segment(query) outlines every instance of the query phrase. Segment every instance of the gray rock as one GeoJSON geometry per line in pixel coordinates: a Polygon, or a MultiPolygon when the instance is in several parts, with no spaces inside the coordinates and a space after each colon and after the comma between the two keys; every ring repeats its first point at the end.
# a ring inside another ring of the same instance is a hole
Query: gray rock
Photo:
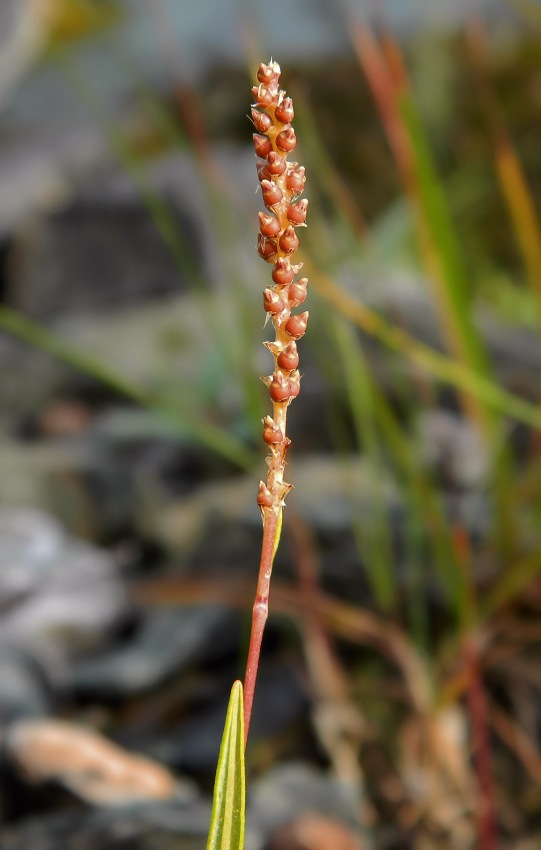
{"type": "Polygon", "coordinates": [[[105,654],[79,663],[73,672],[72,686],[76,691],[109,697],[128,697],[154,688],[173,675],[179,675],[197,663],[228,651],[234,652],[239,640],[240,621],[238,615],[218,605],[198,605],[194,606],[177,606],[173,609],[156,610],[145,613],[135,633],[126,645],[115,649],[109,648],[105,654]]]}
{"type": "MultiPolygon", "coordinates": [[[[92,538],[102,537],[129,521],[134,509],[134,502],[125,466],[114,452],[114,444],[91,433],[87,433],[79,438],[41,440],[33,443],[10,440],[0,440],[0,465],[4,473],[0,478],[0,502],[7,507],[23,508],[34,504],[38,509],[54,514],[70,532],[92,538]]],[[[40,539],[39,545],[44,546],[45,542],[40,539]]]]}
{"type": "MultiPolygon", "coordinates": [[[[323,533],[338,533],[350,528],[353,515],[368,528],[372,525],[374,512],[373,492],[376,481],[384,504],[391,511],[398,510],[401,501],[398,489],[390,476],[375,467],[364,457],[356,455],[341,459],[327,455],[294,458],[288,466],[288,480],[295,481],[295,488],[288,500],[288,505],[308,523],[323,533]]],[[[240,523],[250,528],[261,529],[261,518],[256,503],[253,475],[212,483],[202,486],[192,497],[168,504],[155,504],[153,512],[149,507],[141,521],[145,528],[172,552],[186,554],[193,552],[209,534],[213,523],[240,523]]]]}
{"type": "Polygon", "coordinates": [[[0,603],[3,609],[0,621],[0,642],[41,647],[50,644],[67,659],[102,643],[108,631],[126,612],[126,598],[112,560],[108,554],[94,546],[67,535],[53,518],[35,509],[0,508],[0,603]]]}
{"type": "Polygon", "coordinates": [[[8,644],[3,639],[0,643],[0,680],[2,684],[0,695],[0,728],[4,728],[8,724],[17,719],[43,716],[51,710],[54,703],[54,691],[63,686],[57,659],[49,652],[29,652],[18,646],[8,644]]]}
{"type": "MultiPolygon", "coordinates": [[[[541,342],[537,329],[509,323],[489,309],[481,306],[476,312],[473,318],[484,341],[498,380],[507,388],[533,399],[538,398],[541,391],[541,342]]],[[[361,284],[362,299],[369,305],[379,310],[423,342],[443,352],[446,347],[442,336],[441,327],[427,284],[417,275],[387,273],[364,274],[361,284]]],[[[354,286],[358,293],[359,276],[363,276],[362,271],[355,275],[348,273],[349,287],[354,286]]],[[[378,370],[384,384],[388,383],[384,371],[378,370]]]]}
{"type": "Polygon", "coordinates": [[[251,819],[266,838],[281,825],[304,813],[315,812],[322,816],[337,820],[367,836],[367,828],[359,823],[358,816],[363,790],[358,788],[358,794],[353,795],[351,788],[345,786],[331,776],[306,764],[298,762],[281,764],[255,782],[249,789],[249,811],[251,819]]]}
{"type": "Polygon", "coordinates": [[[418,418],[417,423],[419,442],[419,460],[434,471],[438,471],[444,478],[447,484],[471,489],[481,485],[490,469],[490,455],[486,441],[467,419],[442,409],[422,411],[418,418]]]}
{"type": "Polygon", "coordinates": [[[144,169],[143,190],[123,170],[104,169],[79,184],[70,201],[51,215],[34,219],[32,224],[19,230],[12,248],[18,259],[8,279],[8,291],[12,305],[39,319],[55,319],[67,315],[100,313],[173,294],[186,287],[186,280],[193,276],[193,285],[200,289],[216,283],[220,276],[216,238],[210,227],[211,219],[201,180],[190,156],[178,153],[160,159],[144,169]],[[145,192],[155,197],[169,218],[169,237],[164,236],[146,201],[145,192]]]}
{"type": "Polygon", "coordinates": [[[205,850],[210,818],[210,803],[206,800],[198,800],[182,806],[177,800],[169,805],[139,806],[119,812],[100,810],[90,811],[78,809],[69,809],[52,814],[33,817],[0,829],[0,844],[4,850],[57,850],[61,847],[65,850],[122,850],[134,850],[205,850]]]}
{"type": "MultiPolygon", "coordinates": [[[[174,731],[147,743],[146,751],[161,762],[172,766],[183,773],[199,775],[213,775],[217,763],[231,685],[238,672],[234,668],[228,670],[218,683],[220,688],[219,695],[214,694],[212,701],[194,705],[174,731]]],[[[270,661],[262,658],[254,701],[250,737],[251,743],[264,742],[276,748],[302,723],[308,724],[309,697],[304,686],[304,674],[288,661],[270,661]]],[[[128,732],[128,744],[133,733],[128,732]]]]}

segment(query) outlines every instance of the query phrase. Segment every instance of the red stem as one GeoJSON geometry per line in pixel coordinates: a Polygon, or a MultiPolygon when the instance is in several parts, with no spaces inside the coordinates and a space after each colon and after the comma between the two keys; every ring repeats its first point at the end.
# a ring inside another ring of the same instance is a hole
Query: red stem
{"type": "Polygon", "coordinates": [[[491,764],[491,752],[487,721],[488,713],[486,696],[480,672],[477,650],[472,642],[468,641],[465,647],[466,663],[470,671],[470,684],[467,695],[471,726],[474,764],[479,784],[481,800],[478,809],[478,824],[479,846],[480,850],[496,850],[498,842],[497,835],[495,795],[491,764]]]}
{"type": "Polygon", "coordinates": [[[272,508],[264,510],[264,525],[258,583],[252,613],[252,623],[244,685],[244,712],[245,746],[248,737],[262,641],[265,626],[268,615],[268,609],[270,586],[278,519],[278,513],[272,508]]]}

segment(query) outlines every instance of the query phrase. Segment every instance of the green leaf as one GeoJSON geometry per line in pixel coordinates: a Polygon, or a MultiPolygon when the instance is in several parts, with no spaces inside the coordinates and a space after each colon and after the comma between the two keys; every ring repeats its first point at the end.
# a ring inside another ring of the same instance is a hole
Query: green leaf
{"type": "Polygon", "coordinates": [[[206,850],[241,850],[244,846],[245,818],[245,775],[244,742],[243,689],[241,681],[236,681],[232,688],[225,724],[216,774],[210,829],[206,850]]]}

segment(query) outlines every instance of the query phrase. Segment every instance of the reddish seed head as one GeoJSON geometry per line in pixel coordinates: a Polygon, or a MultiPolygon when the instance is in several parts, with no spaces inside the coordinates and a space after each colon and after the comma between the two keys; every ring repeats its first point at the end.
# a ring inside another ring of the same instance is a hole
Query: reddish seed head
{"type": "Polygon", "coordinates": [[[257,78],[259,82],[267,85],[272,81],[277,81],[281,72],[280,66],[275,61],[268,64],[260,63],[257,73],[257,78]]]}
{"type": "Polygon", "coordinates": [[[298,396],[300,391],[300,381],[301,377],[299,372],[296,369],[289,377],[289,381],[290,397],[294,398],[298,396]]]}
{"type": "Polygon", "coordinates": [[[253,134],[254,149],[257,155],[263,159],[265,159],[272,150],[272,142],[267,136],[256,134],[253,134]]]}
{"type": "Polygon", "coordinates": [[[267,165],[266,161],[256,162],[256,167],[258,178],[260,182],[264,179],[271,179],[272,175],[268,171],[267,165]]]}
{"type": "Polygon", "coordinates": [[[276,424],[270,416],[266,416],[263,420],[263,439],[266,444],[269,445],[275,444],[283,442],[284,438],[283,432],[276,424]]]}
{"type": "Polygon", "coordinates": [[[272,400],[277,403],[281,403],[287,401],[290,397],[291,393],[290,390],[289,381],[281,372],[274,372],[269,388],[269,393],[272,400]]]}
{"type": "Polygon", "coordinates": [[[299,357],[296,344],[293,340],[280,352],[277,358],[277,363],[279,367],[285,371],[291,371],[297,369],[299,362],[299,357]]]}
{"type": "Polygon", "coordinates": [[[268,260],[277,254],[277,244],[275,240],[266,237],[259,233],[258,238],[258,253],[263,259],[268,260]]]}
{"type": "Polygon", "coordinates": [[[305,223],[307,215],[308,201],[306,198],[294,204],[290,205],[287,210],[287,219],[295,225],[301,225],[305,223]]]}
{"type": "Polygon", "coordinates": [[[288,258],[284,257],[285,258],[278,258],[274,265],[272,273],[272,279],[277,285],[284,286],[288,285],[293,281],[295,274],[290,262],[288,258]]]}
{"type": "Polygon", "coordinates": [[[294,129],[292,127],[288,127],[278,134],[276,138],[276,146],[285,152],[290,152],[294,150],[296,146],[296,137],[294,129]]]}
{"type": "Polygon", "coordinates": [[[280,224],[276,218],[263,212],[259,212],[260,231],[263,236],[270,237],[276,237],[281,232],[280,224]]]}
{"type": "Polygon", "coordinates": [[[264,203],[269,209],[279,203],[283,198],[283,193],[280,188],[270,181],[264,179],[261,183],[262,192],[264,203]]]}
{"type": "Polygon", "coordinates": [[[285,229],[279,240],[280,249],[286,254],[290,254],[296,251],[299,245],[299,240],[292,225],[288,225],[285,229]]]}
{"type": "Polygon", "coordinates": [[[279,176],[283,174],[286,169],[286,163],[283,157],[275,151],[271,151],[268,155],[267,160],[267,166],[268,172],[274,176],[279,176]]]}
{"type": "Polygon", "coordinates": [[[259,486],[257,498],[257,504],[261,507],[272,507],[272,494],[263,481],[259,481],[259,486]]]}
{"type": "Polygon", "coordinates": [[[252,92],[254,96],[257,105],[265,108],[269,108],[273,105],[275,97],[270,89],[266,87],[262,84],[258,86],[252,88],[252,92]]]}
{"type": "Polygon", "coordinates": [[[290,317],[285,324],[285,331],[294,339],[298,339],[302,337],[306,331],[309,315],[307,311],[290,317]]]}
{"type": "Polygon", "coordinates": [[[267,113],[259,111],[259,110],[253,107],[251,109],[251,114],[254,125],[260,134],[261,133],[266,134],[271,127],[273,123],[271,117],[267,113]]]}
{"type": "Polygon", "coordinates": [[[303,278],[291,284],[288,290],[289,306],[298,306],[306,300],[308,279],[307,278],[303,278]]]}
{"type": "Polygon", "coordinates": [[[306,183],[305,168],[302,166],[289,171],[286,177],[286,187],[296,195],[297,195],[303,192],[306,183]]]}
{"type": "Polygon", "coordinates": [[[279,314],[285,309],[287,305],[281,296],[274,290],[270,288],[266,288],[263,293],[264,305],[265,311],[272,314],[279,314]]]}
{"type": "Polygon", "coordinates": [[[275,115],[277,120],[284,124],[293,122],[294,116],[294,112],[292,99],[289,97],[285,97],[280,105],[277,106],[275,110],[275,115]]]}

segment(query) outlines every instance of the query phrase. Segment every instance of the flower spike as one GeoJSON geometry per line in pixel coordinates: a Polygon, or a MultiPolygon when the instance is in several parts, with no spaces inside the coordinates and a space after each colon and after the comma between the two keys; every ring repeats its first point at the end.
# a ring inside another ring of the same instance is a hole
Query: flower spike
{"type": "Polygon", "coordinates": [[[296,279],[300,266],[294,264],[294,255],[300,246],[295,228],[304,225],[306,220],[308,200],[297,200],[304,190],[306,180],[305,169],[296,162],[288,162],[288,155],[296,148],[297,140],[292,123],[294,116],[293,102],[279,86],[281,72],[278,63],[271,60],[268,64],[261,63],[257,72],[258,85],[252,89],[255,100],[251,110],[252,121],[257,131],[254,135],[254,146],[257,157],[263,202],[272,214],[259,212],[260,232],[258,250],[264,260],[272,262],[272,285],[264,290],[264,309],[274,326],[275,340],[266,344],[274,358],[274,370],[271,377],[265,379],[273,405],[272,417],[264,419],[264,441],[270,447],[269,470],[266,487],[272,498],[272,504],[263,506],[263,510],[277,513],[281,510],[283,499],[283,478],[286,452],[289,442],[286,436],[286,419],[288,406],[300,390],[299,359],[296,342],[305,334],[308,320],[308,311],[293,315],[290,311],[305,301],[308,282],[306,278],[296,279]]]}
{"type": "Polygon", "coordinates": [[[263,540],[259,576],[252,618],[252,627],[244,687],[245,734],[248,734],[262,638],[268,611],[268,603],[273,559],[280,537],[282,514],[286,497],[292,486],[284,480],[287,450],[292,442],[286,434],[287,409],[300,390],[299,355],[296,342],[304,335],[308,321],[308,311],[292,314],[291,310],[305,302],[308,278],[296,279],[302,265],[293,261],[300,242],[295,229],[306,224],[308,200],[297,200],[304,190],[306,178],[304,168],[297,163],[288,161],[288,155],[296,149],[297,139],[291,123],[294,117],[293,102],[279,86],[280,66],[272,60],[267,64],[260,64],[257,73],[258,84],[251,89],[254,99],[250,117],[257,132],[253,136],[263,203],[270,213],[259,212],[258,252],[265,261],[272,263],[272,284],[264,289],[263,304],[267,319],[274,327],[275,339],[264,343],[275,361],[272,374],[262,377],[272,403],[272,416],[268,415],[263,419],[263,440],[270,452],[266,459],[268,470],[266,482],[260,482],[257,498],[263,521],[263,540]]]}

